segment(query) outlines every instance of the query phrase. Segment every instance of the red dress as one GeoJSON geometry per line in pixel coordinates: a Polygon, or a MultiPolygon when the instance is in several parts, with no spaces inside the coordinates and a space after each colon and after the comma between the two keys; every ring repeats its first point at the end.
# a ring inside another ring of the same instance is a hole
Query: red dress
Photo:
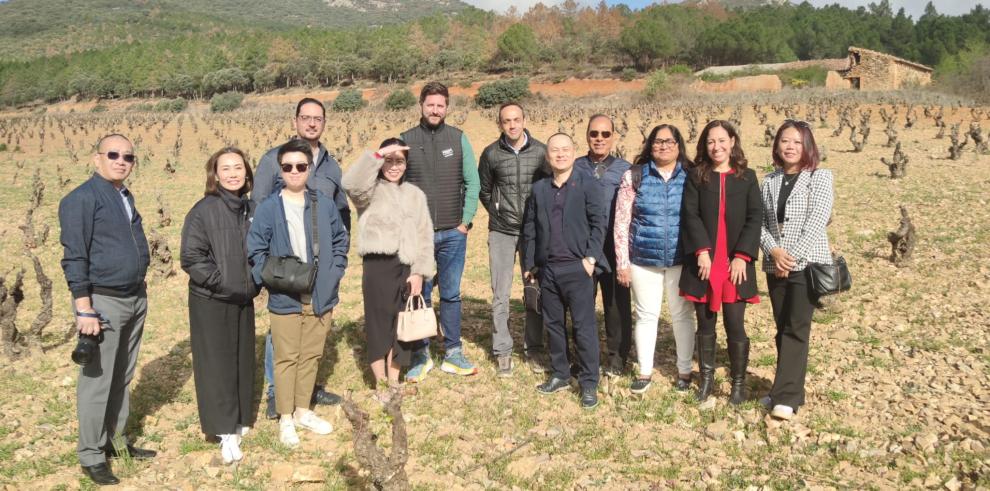
{"type": "MultiPolygon", "coordinates": [[[[696,303],[707,303],[709,311],[720,312],[722,303],[734,303],[740,301],[748,303],[759,303],[759,297],[741,298],[737,292],[736,285],[731,282],[730,275],[730,261],[728,255],[726,234],[725,207],[726,179],[729,174],[734,174],[734,169],[724,173],[718,173],[720,181],[720,195],[717,230],[715,242],[715,251],[711,267],[707,294],[699,298],[681,291],[680,295],[686,299],[696,303]]],[[[741,253],[736,253],[735,256],[749,263],[753,258],[741,253]]],[[[697,251],[696,253],[707,253],[708,248],[697,251]]]]}

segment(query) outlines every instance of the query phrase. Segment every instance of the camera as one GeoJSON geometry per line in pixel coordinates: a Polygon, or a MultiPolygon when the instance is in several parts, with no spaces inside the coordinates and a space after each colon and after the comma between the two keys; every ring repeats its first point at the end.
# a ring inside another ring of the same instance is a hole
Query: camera
{"type": "Polygon", "coordinates": [[[79,334],[77,345],[71,354],[72,361],[81,366],[86,366],[90,364],[96,356],[99,351],[99,344],[104,340],[102,329],[99,334],[95,335],[79,334]]]}

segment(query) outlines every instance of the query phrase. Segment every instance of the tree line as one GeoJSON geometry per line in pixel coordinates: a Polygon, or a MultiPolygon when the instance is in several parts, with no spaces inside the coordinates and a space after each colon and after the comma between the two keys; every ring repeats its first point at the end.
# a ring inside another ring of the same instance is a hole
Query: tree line
{"type": "Polygon", "coordinates": [[[581,7],[571,0],[552,8],[540,4],[521,14],[511,9],[505,16],[470,8],[453,15],[438,14],[397,25],[343,29],[221,29],[164,39],[136,40],[103,48],[20,61],[0,61],[0,105],[15,105],[35,101],[54,102],[69,98],[170,97],[203,98],[230,91],[265,91],[280,88],[350,85],[356,80],[405,81],[413,77],[464,78],[480,73],[561,73],[578,75],[606,69],[618,72],[631,66],[643,73],[677,63],[697,68],[714,65],[783,62],[796,60],[845,57],[850,45],[886,52],[950,72],[966,70],[959,65],[981,59],[990,51],[990,10],[979,5],[960,17],[939,14],[931,2],[916,22],[900,10],[894,13],[888,0],[855,9],[834,5],[818,8],[806,3],[728,11],[714,2],[700,7],[670,4],[634,11],[623,5],[581,7]]]}

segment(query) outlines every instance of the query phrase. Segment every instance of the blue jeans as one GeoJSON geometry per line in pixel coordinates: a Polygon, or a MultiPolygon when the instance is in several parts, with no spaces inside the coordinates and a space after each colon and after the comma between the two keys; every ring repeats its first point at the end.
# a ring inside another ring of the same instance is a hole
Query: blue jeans
{"type": "MultiPolygon", "coordinates": [[[[462,312],[460,286],[464,268],[466,255],[467,236],[455,228],[434,232],[434,252],[438,272],[437,276],[440,298],[440,306],[439,321],[444,332],[445,341],[444,345],[447,352],[453,349],[461,347],[461,320],[462,312]]],[[[428,305],[432,305],[432,296],[433,284],[432,279],[425,279],[423,286],[423,295],[428,305]]],[[[428,346],[430,340],[424,340],[416,349],[421,349],[428,346]]]]}

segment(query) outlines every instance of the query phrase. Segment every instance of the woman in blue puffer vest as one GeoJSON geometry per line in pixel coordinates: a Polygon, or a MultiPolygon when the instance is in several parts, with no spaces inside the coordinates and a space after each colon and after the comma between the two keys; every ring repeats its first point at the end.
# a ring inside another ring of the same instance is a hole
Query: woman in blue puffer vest
{"type": "Polygon", "coordinates": [[[662,300],[666,294],[671,315],[677,354],[677,390],[690,389],[695,330],[695,320],[691,303],[679,295],[678,282],[681,275],[682,249],[680,234],[682,198],[687,172],[694,165],[687,156],[683,137],[675,126],[662,124],[653,128],[633,166],[622,176],[615,212],[615,239],[618,281],[625,286],[631,286],[637,318],[635,326],[635,339],[640,375],[631,383],[631,391],[638,394],[646,391],[651,384],[654,352],[662,300]]]}

